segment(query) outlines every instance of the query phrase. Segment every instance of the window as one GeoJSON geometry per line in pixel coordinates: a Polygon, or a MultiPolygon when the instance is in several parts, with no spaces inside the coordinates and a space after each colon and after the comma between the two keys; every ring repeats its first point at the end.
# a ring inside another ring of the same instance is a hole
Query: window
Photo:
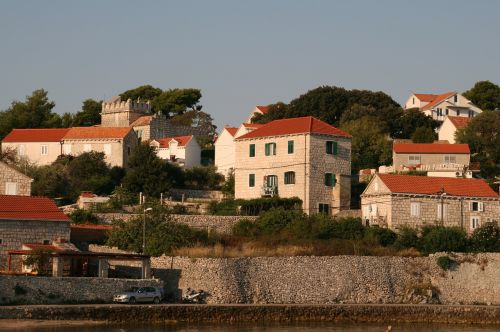
{"type": "Polygon", "coordinates": [[[454,95],[454,103],[457,103],[458,101],[458,95],[454,95]]]}
{"type": "Polygon", "coordinates": [[[447,217],[447,205],[445,204],[438,203],[437,208],[437,220],[445,220],[447,217]]]}
{"type": "Polygon", "coordinates": [[[415,98],[413,96],[412,101],[413,106],[415,103],[415,98]]]}
{"type": "Polygon", "coordinates": [[[267,187],[276,187],[278,184],[278,177],[275,175],[269,175],[264,177],[264,181],[267,187]]]}
{"type": "Polygon", "coordinates": [[[70,155],[72,151],[72,145],[67,143],[63,145],[63,153],[66,155],[70,155]]]}
{"type": "Polygon", "coordinates": [[[419,217],[420,215],[420,203],[416,202],[412,202],[410,205],[410,212],[412,217],[419,217]]]}
{"type": "Polygon", "coordinates": [[[84,144],[83,151],[86,152],[90,152],[92,149],[92,145],[90,144],[84,144]]]}
{"type": "Polygon", "coordinates": [[[295,173],[296,172],[290,171],[284,173],[284,183],[287,184],[295,184],[295,173]]]}
{"type": "Polygon", "coordinates": [[[249,187],[255,187],[255,174],[249,174],[249,187]]]}
{"type": "Polygon", "coordinates": [[[328,214],[330,214],[330,206],[329,204],[319,203],[319,213],[328,214]]]}
{"type": "Polygon", "coordinates": [[[411,165],[417,165],[421,163],[421,159],[420,155],[409,155],[408,158],[408,163],[411,165]]]}
{"type": "Polygon", "coordinates": [[[136,133],[138,138],[141,139],[142,139],[143,135],[143,130],[137,130],[136,133]]]}
{"type": "Polygon", "coordinates": [[[469,110],[468,113],[468,117],[473,117],[474,116],[474,112],[471,110],[469,110]]]}
{"type": "Polygon", "coordinates": [[[255,144],[250,144],[249,147],[249,157],[255,157],[255,144]]]}
{"type": "Polygon", "coordinates": [[[484,204],[483,202],[473,201],[469,203],[470,205],[470,211],[479,212],[483,212],[484,210],[484,204]]]}
{"type": "Polygon", "coordinates": [[[266,143],[265,146],[265,155],[268,156],[272,155],[276,155],[276,143],[266,143]]]}
{"type": "Polygon", "coordinates": [[[18,155],[20,156],[24,156],[25,154],[25,146],[26,145],[22,144],[18,146],[18,155]]]}
{"type": "Polygon", "coordinates": [[[326,153],[329,154],[333,155],[337,155],[338,151],[338,146],[337,142],[331,141],[327,141],[326,144],[326,153]]]}
{"type": "Polygon", "coordinates": [[[293,154],[294,152],[294,141],[292,140],[293,141],[288,141],[288,154],[293,154]]]}
{"type": "Polygon", "coordinates": [[[48,155],[48,145],[41,145],[41,149],[40,151],[41,155],[48,155]]]}
{"type": "Polygon", "coordinates": [[[479,227],[480,225],[480,217],[474,216],[470,218],[471,224],[471,229],[475,229],[479,227]]]}
{"type": "Polygon", "coordinates": [[[447,109],[445,109],[445,114],[448,115],[449,115],[449,110],[447,109]]]}
{"type": "Polygon", "coordinates": [[[444,158],[444,162],[447,163],[456,163],[456,156],[450,155],[445,155],[444,158]]]}
{"type": "Polygon", "coordinates": [[[456,116],[459,116],[460,115],[460,111],[458,110],[456,110],[456,116]]]}
{"type": "Polygon", "coordinates": [[[336,178],[335,174],[331,173],[325,173],[325,177],[324,182],[325,186],[335,186],[336,182],[336,178]]]}
{"type": "Polygon", "coordinates": [[[104,144],[104,151],[105,155],[109,156],[113,153],[112,152],[111,144],[104,144]]]}
{"type": "Polygon", "coordinates": [[[17,195],[17,183],[11,182],[6,182],[5,187],[5,194],[8,195],[17,195]]]}

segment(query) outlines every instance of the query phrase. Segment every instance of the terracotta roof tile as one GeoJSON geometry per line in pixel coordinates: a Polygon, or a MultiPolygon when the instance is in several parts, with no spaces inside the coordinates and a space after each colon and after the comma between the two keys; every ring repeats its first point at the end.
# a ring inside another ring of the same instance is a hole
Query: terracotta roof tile
{"type": "Polygon", "coordinates": [[[263,126],[264,126],[264,124],[254,123],[242,123],[243,126],[247,128],[259,128],[263,126]]]}
{"type": "Polygon", "coordinates": [[[68,133],[63,137],[64,140],[79,139],[122,139],[134,130],[130,127],[74,127],[69,129],[68,133]]]}
{"type": "Polygon", "coordinates": [[[467,127],[471,120],[471,118],[467,117],[449,116],[447,117],[456,128],[457,129],[462,129],[467,127]]]}
{"type": "Polygon", "coordinates": [[[267,114],[269,110],[269,106],[268,106],[259,105],[255,107],[264,114],[267,114]]]}
{"type": "Polygon", "coordinates": [[[231,127],[226,127],[225,130],[226,128],[226,132],[227,130],[229,134],[234,137],[238,129],[239,128],[231,127]]]}
{"type": "Polygon", "coordinates": [[[61,212],[52,200],[46,197],[26,196],[0,195],[0,219],[27,220],[56,221],[71,221],[62,211],[61,212]]]}
{"type": "Polygon", "coordinates": [[[430,102],[435,99],[438,95],[434,94],[414,94],[420,101],[425,102],[430,102]]]}
{"type": "Polygon", "coordinates": [[[429,154],[438,153],[443,153],[466,154],[470,154],[470,150],[468,144],[444,144],[422,143],[405,143],[397,144],[397,143],[393,145],[393,151],[396,153],[431,153],[429,154]]]}
{"type": "Polygon", "coordinates": [[[65,250],[63,249],[53,245],[49,245],[36,243],[28,243],[22,245],[25,246],[32,250],[37,250],[55,252],[60,252],[65,250]]]}
{"type": "Polygon", "coordinates": [[[185,136],[169,137],[155,140],[158,142],[159,142],[161,148],[168,148],[171,141],[174,140],[178,142],[178,146],[186,146],[193,137],[192,135],[188,135],[190,136],[185,136]]]}
{"type": "Polygon", "coordinates": [[[130,126],[134,127],[141,126],[145,126],[150,124],[153,118],[153,116],[149,115],[147,116],[142,116],[140,117],[131,124],[130,126]]]}
{"type": "Polygon", "coordinates": [[[431,109],[435,106],[442,102],[448,98],[457,94],[456,92],[448,92],[436,96],[435,98],[426,105],[422,107],[422,110],[426,110],[431,109]]]}
{"type": "Polygon", "coordinates": [[[500,198],[496,192],[484,181],[479,179],[450,178],[442,177],[411,176],[409,175],[377,174],[379,177],[392,193],[402,193],[425,194],[431,195],[440,193],[443,189],[446,194],[450,196],[475,197],[485,197],[500,198]]]}
{"type": "Polygon", "coordinates": [[[14,129],[1,141],[6,142],[58,142],[66,135],[69,130],[68,128],[42,128],[38,129],[14,129]]]}
{"type": "Polygon", "coordinates": [[[253,131],[237,138],[238,139],[242,139],[262,137],[286,135],[294,134],[311,133],[345,137],[352,137],[349,134],[320,120],[310,116],[307,117],[291,118],[272,121],[253,131]]]}

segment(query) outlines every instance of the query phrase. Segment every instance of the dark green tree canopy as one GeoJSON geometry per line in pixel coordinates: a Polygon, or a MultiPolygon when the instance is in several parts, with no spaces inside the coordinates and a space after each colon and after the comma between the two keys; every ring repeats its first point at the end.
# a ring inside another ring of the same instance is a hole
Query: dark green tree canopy
{"type": "Polygon", "coordinates": [[[500,109],[500,86],[497,85],[489,81],[479,81],[469,90],[463,93],[464,96],[470,100],[477,106],[483,110],[491,110],[500,109]]]}
{"type": "Polygon", "coordinates": [[[413,143],[433,143],[434,141],[437,137],[436,133],[432,128],[428,127],[418,127],[414,132],[411,137],[413,143]]]}
{"type": "Polygon", "coordinates": [[[173,89],[167,90],[152,100],[152,107],[155,112],[171,116],[181,115],[190,110],[201,111],[202,106],[198,104],[202,96],[200,89],[193,89],[189,88],[187,89],[173,89]]]}
{"type": "Polygon", "coordinates": [[[426,115],[418,109],[409,109],[405,110],[401,117],[397,118],[395,125],[397,129],[392,138],[400,138],[405,139],[410,138],[417,128],[421,127],[425,127],[435,129],[439,126],[439,122],[426,115]]]}
{"type": "Polygon", "coordinates": [[[102,107],[102,101],[98,101],[91,99],[86,99],[82,105],[82,110],[74,115],[72,126],[91,126],[96,125],[101,123],[101,115],[100,115],[102,107]]]}
{"type": "Polygon", "coordinates": [[[157,97],[162,94],[163,91],[159,88],[156,88],[150,85],[144,85],[133,89],[128,90],[120,94],[120,96],[122,100],[126,100],[130,99],[136,101],[134,100],[140,99],[144,101],[148,101],[147,100],[151,101],[155,99],[157,97]]]}

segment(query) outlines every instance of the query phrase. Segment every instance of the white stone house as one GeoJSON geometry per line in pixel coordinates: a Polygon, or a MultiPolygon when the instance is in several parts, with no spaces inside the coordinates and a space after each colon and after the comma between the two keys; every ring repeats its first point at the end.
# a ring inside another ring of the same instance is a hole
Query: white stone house
{"type": "Polygon", "coordinates": [[[0,161],[0,195],[12,195],[31,196],[31,184],[33,179],[14,168],[0,161]]]}
{"type": "Polygon", "coordinates": [[[42,129],[13,129],[2,141],[2,149],[16,149],[18,156],[38,165],[48,165],[55,161],[62,153],[62,140],[69,130],[66,128],[59,128],[55,129],[51,128],[46,128],[42,129]]]}
{"type": "Polygon", "coordinates": [[[426,171],[428,176],[454,177],[473,176],[469,168],[470,164],[470,150],[467,144],[414,143],[413,143],[393,143],[393,171],[408,171],[413,170],[422,171],[426,171]]]}
{"type": "Polygon", "coordinates": [[[407,100],[404,106],[404,109],[417,108],[435,120],[444,121],[446,116],[468,117],[472,118],[483,111],[475,105],[469,100],[462,95],[456,92],[447,92],[442,94],[424,94],[412,93],[407,100]]]}
{"type": "Polygon", "coordinates": [[[438,139],[441,141],[447,141],[452,144],[456,144],[456,133],[458,130],[466,128],[470,122],[472,118],[465,117],[447,116],[442,124],[438,130],[438,139]]]}
{"type": "Polygon", "coordinates": [[[217,171],[227,177],[234,169],[235,159],[235,145],[234,138],[239,128],[233,127],[225,127],[218,136],[214,144],[215,150],[215,158],[214,163],[217,168],[217,171]]]}
{"type": "Polygon", "coordinates": [[[130,127],[74,127],[69,129],[65,136],[61,139],[62,151],[64,155],[78,155],[82,153],[91,151],[102,152],[105,154],[105,161],[112,166],[128,167],[128,161],[132,152],[138,143],[138,139],[134,130],[130,127]]]}
{"type": "Polygon", "coordinates": [[[366,224],[397,229],[404,226],[416,228],[428,225],[441,225],[449,227],[453,226],[460,227],[470,233],[485,222],[500,220],[500,197],[485,181],[478,179],[473,179],[417,176],[388,174],[376,174],[372,179],[361,196],[362,218],[366,224]]]}
{"type": "Polygon", "coordinates": [[[304,212],[310,214],[319,212],[333,214],[342,209],[348,209],[350,204],[351,154],[351,136],[345,132],[313,117],[300,117],[273,121],[235,139],[236,144],[235,161],[235,198],[248,199],[273,196],[286,197],[298,197],[303,201],[302,208],[304,212]]]}
{"type": "Polygon", "coordinates": [[[182,167],[188,168],[201,165],[201,148],[193,135],[188,136],[181,136],[164,138],[150,141],[150,145],[156,149],[157,155],[161,158],[177,164],[182,167]]]}

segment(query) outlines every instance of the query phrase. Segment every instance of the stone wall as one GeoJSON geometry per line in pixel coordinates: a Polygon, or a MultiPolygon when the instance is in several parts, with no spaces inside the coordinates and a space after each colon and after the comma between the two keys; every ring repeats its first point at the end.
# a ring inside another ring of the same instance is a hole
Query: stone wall
{"type": "Polygon", "coordinates": [[[188,201],[193,199],[198,200],[202,199],[203,200],[212,200],[221,201],[223,198],[223,194],[221,191],[209,190],[204,190],[182,189],[177,189],[173,188],[169,190],[169,196],[176,200],[181,200],[184,196],[184,200],[188,201]]]}
{"type": "Polygon", "coordinates": [[[0,276],[0,304],[33,304],[56,303],[87,303],[112,302],[113,295],[120,292],[125,291],[131,287],[140,287],[144,286],[163,287],[163,283],[159,280],[143,279],[89,278],[61,277],[63,278],[49,277],[11,276],[0,276]]]}
{"type": "MultiPolygon", "coordinates": [[[[245,219],[250,220],[254,220],[258,217],[252,216],[226,216],[204,215],[172,215],[173,221],[184,224],[194,228],[205,229],[209,231],[225,234],[230,233],[233,225],[239,221],[245,219]]],[[[99,214],[95,214],[103,221],[109,223],[116,219],[120,219],[127,221],[136,216],[138,214],[106,213],[99,214]]]]}
{"type": "Polygon", "coordinates": [[[459,264],[447,271],[443,271],[436,263],[438,257],[446,254],[436,254],[428,257],[409,258],[399,257],[370,257],[356,256],[292,257],[217,258],[153,257],[151,261],[155,276],[164,279],[167,293],[177,296],[188,288],[205,290],[209,295],[207,302],[213,304],[232,303],[279,304],[391,303],[431,303],[454,304],[500,304],[500,254],[457,255],[453,257],[459,264]]]}
{"type": "Polygon", "coordinates": [[[33,180],[29,177],[15,169],[0,161],[0,195],[5,195],[7,188],[6,184],[9,182],[12,183],[16,183],[17,188],[17,195],[27,196],[31,196],[31,183],[33,180]]]}

